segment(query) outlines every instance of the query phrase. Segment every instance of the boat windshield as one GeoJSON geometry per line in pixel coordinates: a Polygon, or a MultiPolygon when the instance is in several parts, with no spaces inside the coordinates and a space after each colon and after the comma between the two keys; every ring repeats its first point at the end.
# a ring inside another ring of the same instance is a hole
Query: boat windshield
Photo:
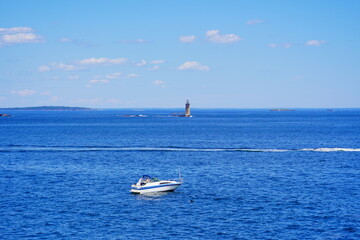
{"type": "Polygon", "coordinates": [[[159,182],[160,180],[158,178],[154,177],[152,179],[151,177],[151,182],[159,182]]]}
{"type": "Polygon", "coordinates": [[[143,175],[141,179],[142,181],[142,182],[146,183],[151,182],[159,182],[160,180],[158,178],[149,176],[150,175],[143,175]]]}

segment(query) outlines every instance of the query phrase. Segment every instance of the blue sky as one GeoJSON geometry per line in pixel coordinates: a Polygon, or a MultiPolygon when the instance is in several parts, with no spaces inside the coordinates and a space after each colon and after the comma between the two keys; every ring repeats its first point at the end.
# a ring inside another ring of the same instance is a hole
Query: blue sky
{"type": "Polygon", "coordinates": [[[161,108],[182,107],[188,98],[195,108],[360,108],[360,1],[354,0],[281,1],[203,0],[155,0],[51,1],[39,0],[35,1],[1,0],[0,5],[0,107],[56,105],[110,108],[161,108]]]}

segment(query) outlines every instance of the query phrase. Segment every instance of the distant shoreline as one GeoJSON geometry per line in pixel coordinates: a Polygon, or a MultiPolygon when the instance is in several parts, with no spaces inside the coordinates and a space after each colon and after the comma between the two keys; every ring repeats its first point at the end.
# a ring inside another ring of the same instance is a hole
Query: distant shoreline
{"type": "Polygon", "coordinates": [[[96,111],[97,109],[81,107],[77,107],[59,106],[40,106],[36,107],[25,107],[7,108],[0,108],[0,111],[96,111]]]}

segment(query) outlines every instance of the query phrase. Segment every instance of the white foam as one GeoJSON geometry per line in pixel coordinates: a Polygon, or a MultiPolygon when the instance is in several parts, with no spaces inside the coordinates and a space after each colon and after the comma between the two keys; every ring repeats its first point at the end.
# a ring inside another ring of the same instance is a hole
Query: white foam
{"type": "Polygon", "coordinates": [[[0,148],[0,151],[74,151],[72,152],[79,151],[167,151],[190,152],[244,152],[279,152],[300,151],[307,152],[305,151],[314,152],[360,152],[360,148],[307,148],[295,150],[287,149],[253,149],[241,148],[237,149],[233,148],[193,148],[161,147],[155,148],[157,147],[74,147],[56,147],[50,146],[46,147],[28,146],[20,146],[18,147],[0,148]]]}
{"type": "Polygon", "coordinates": [[[307,151],[324,152],[342,152],[340,151],[349,152],[360,152],[360,149],[358,148],[309,148],[307,149],[300,149],[300,151],[307,151]]]}

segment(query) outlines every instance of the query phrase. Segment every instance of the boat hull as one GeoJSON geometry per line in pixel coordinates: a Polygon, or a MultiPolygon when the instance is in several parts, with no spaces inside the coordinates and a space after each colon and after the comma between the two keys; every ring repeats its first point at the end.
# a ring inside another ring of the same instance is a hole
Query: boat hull
{"type": "Polygon", "coordinates": [[[172,183],[170,184],[159,185],[147,186],[141,186],[139,187],[135,185],[132,186],[130,192],[136,194],[142,194],[158,192],[169,192],[173,191],[181,185],[181,183],[172,183]]]}

